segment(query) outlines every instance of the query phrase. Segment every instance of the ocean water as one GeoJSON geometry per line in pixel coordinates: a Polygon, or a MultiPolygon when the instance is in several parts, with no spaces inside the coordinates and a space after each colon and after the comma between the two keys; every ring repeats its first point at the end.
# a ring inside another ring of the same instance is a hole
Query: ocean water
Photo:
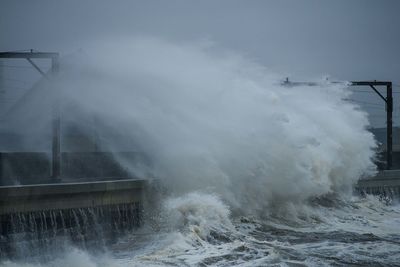
{"type": "Polygon", "coordinates": [[[30,101],[23,107],[20,120],[6,127],[16,130],[30,126],[35,130],[24,143],[41,144],[51,125],[50,111],[55,97],[60,105],[64,126],[70,124],[88,136],[96,135],[97,145],[101,151],[137,151],[149,156],[152,167],[132,163],[115,155],[116,160],[135,177],[154,177],[162,181],[166,193],[158,204],[153,202],[147,210],[146,221],[142,229],[125,234],[99,252],[90,248],[65,244],[42,260],[40,256],[2,261],[2,266],[252,266],[396,266],[400,261],[399,230],[400,222],[400,209],[398,204],[369,196],[363,198],[352,196],[353,186],[361,177],[373,175],[376,170],[374,163],[376,143],[372,134],[366,130],[369,126],[368,115],[356,103],[347,101],[352,96],[347,83],[331,83],[325,79],[318,79],[318,86],[283,87],[280,82],[282,77],[251,59],[206,43],[173,43],[155,38],[136,38],[124,40],[98,41],[85,53],[62,58],[59,76],[38,84],[32,92],[30,101]]]}
{"type": "Polygon", "coordinates": [[[355,197],[345,200],[333,198],[316,199],[306,205],[286,207],[272,214],[265,214],[263,218],[230,213],[230,208],[216,195],[207,193],[193,192],[183,196],[165,200],[154,215],[143,227],[120,237],[110,245],[102,248],[101,252],[94,250],[87,250],[69,245],[61,246],[59,252],[45,259],[38,257],[2,261],[0,265],[5,267],[18,266],[41,266],[45,267],[56,266],[170,266],[399,266],[400,258],[400,205],[396,203],[387,203],[374,196],[355,197]]]}

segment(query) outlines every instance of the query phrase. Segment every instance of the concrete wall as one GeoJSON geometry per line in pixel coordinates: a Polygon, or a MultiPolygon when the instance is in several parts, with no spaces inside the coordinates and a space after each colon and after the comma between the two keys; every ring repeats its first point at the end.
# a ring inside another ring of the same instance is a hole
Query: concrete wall
{"type": "Polygon", "coordinates": [[[117,181],[76,183],[18,186],[0,186],[0,258],[20,257],[24,257],[30,254],[36,256],[44,253],[54,254],[51,249],[58,248],[66,242],[85,247],[96,245],[104,246],[104,241],[120,237],[124,232],[139,227],[142,223],[142,215],[144,196],[148,181],[140,180],[121,180],[117,181]]]}
{"type": "Polygon", "coordinates": [[[116,181],[92,182],[72,183],[16,186],[0,186],[0,216],[6,214],[10,213],[29,212],[43,210],[68,209],[76,208],[102,206],[108,205],[123,204],[139,202],[143,199],[143,194],[146,183],[146,180],[120,180],[116,181]]]}
{"type": "Polygon", "coordinates": [[[400,197],[400,170],[385,170],[379,172],[375,177],[371,177],[367,179],[363,179],[359,180],[355,188],[359,192],[363,194],[365,193],[372,194],[391,199],[396,199],[400,197]]]}
{"type": "MultiPolygon", "coordinates": [[[[128,171],[127,166],[123,166],[115,157],[116,157],[133,169],[136,166],[141,169],[148,168],[150,169],[151,163],[143,154],[135,152],[118,152],[114,153],[106,152],[63,152],[61,156],[61,170],[62,180],[67,181],[74,181],[81,180],[83,181],[128,178],[138,178],[134,173],[128,171]]],[[[27,184],[34,184],[47,183],[51,182],[50,176],[51,174],[51,154],[39,152],[8,152],[6,153],[0,153],[0,185],[27,184]]]]}

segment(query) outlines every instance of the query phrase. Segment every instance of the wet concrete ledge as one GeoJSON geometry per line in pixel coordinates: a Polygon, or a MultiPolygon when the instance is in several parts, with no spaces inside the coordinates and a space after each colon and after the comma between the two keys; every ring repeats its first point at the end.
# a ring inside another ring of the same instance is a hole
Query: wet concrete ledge
{"type": "Polygon", "coordinates": [[[111,205],[128,204],[142,202],[147,181],[142,179],[130,179],[128,180],[100,181],[50,184],[9,186],[0,186],[0,215],[15,213],[31,212],[47,210],[72,209],[111,205]]]}
{"type": "Polygon", "coordinates": [[[359,180],[355,188],[358,192],[394,197],[400,197],[400,170],[385,170],[379,172],[376,176],[359,180]]]}
{"type": "Polygon", "coordinates": [[[357,186],[360,187],[378,187],[389,186],[393,186],[395,187],[400,186],[400,170],[383,170],[385,171],[380,171],[376,176],[359,180],[357,186]]]}

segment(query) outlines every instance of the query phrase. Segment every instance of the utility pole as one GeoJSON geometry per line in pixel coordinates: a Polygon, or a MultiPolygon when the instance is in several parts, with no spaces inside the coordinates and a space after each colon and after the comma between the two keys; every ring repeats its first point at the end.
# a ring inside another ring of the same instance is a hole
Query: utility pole
{"type": "MultiPolygon", "coordinates": [[[[55,101],[53,104],[52,128],[52,180],[59,180],[61,175],[61,133],[60,104],[60,100],[58,94],[55,94],[55,101]]],[[[57,56],[51,58],[51,72],[54,77],[59,71],[59,57],[57,56]]]]}
{"type": "Polygon", "coordinates": [[[393,152],[392,145],[393,135],[392,137],[393,117],[393,101],[392,82],[386,81],[378,81],[355,81],[351,82],[351,86],[367,86],[371,87],[386,104],[386,112],[387,118],[386,122],[387,126],[387,131],[386,158],[387,162],[386,169],[389,170],[392,168],[392,156],[393,152]],[[386,86],[386,98],[374,87],[376,86],[386,86]]]}
{"type": "MultiPolygon", "coordinates": [[[[392,138],[393,140],[392,131],[393,121],[392,117],[393,113],[393,101],[392,82],[388,81],[378,81],[356,81],[350,82],[350,86],[367,86],[371,87],[380,98],[384,101],[386,105],[387,121],[386,120],[387,128],[386,161],[386,169],[389,170],[392,168],[392,138]],[[374,86],[386,86],[386,97],[383,96],[374,86]]],[[[319,83],[311,82],[293,82],[286,78],[281,84],[286,87],[307,86],[317,86],[319,83]]],[[[334,84],[339,82],[334,81],[330,83],[334,84]]]]}
{"type": "MultiPolygon", "coordinates": [[[[60,136],[60,129],[61,125],[60,120],[59,99],[57,93],[55,100],[53,104],[52,125],[52,162],[51,177],[53,181],[57,181],[60,179],[61,171],[61,159],[60,136]]],[[[55,76],[58,72],[59,68],[59,53],[35,52],[31,49],[30,52],[0,52],[0,59],[25,59],[40,73],[45,77],[43,78],[49,79],[46,73],[39,68],[32,59],[51,59],[51,76],[55,76]]]]}
{"type": "Polygon", "coordinates": [[[0,59],[0,117],[2,116],[4,111],[5,111],[5,96],[4,79],[4,75],[3,60],[0,59]]]}

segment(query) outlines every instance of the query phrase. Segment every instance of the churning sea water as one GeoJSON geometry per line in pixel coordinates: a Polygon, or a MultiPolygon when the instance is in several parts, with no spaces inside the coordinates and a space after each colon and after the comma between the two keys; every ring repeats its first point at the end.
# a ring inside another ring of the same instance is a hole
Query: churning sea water
{"type": "MultiPolygon", "coordinates": [[[[100,42],[95,44],[88,54],[62,59],[59,77],[37,89],[29,110],[33,110],[35,119],[47,113],[45,100],[56,92],[62,95],[65,120],[76,123],[88,135],[94,130],[85,128],[95,115],[102,149],[106,151],[140,151],[150,157],[154,164],[151,169],[153,175],[162,181],[168,193],[155,208],[148,209],[143,228],[123,234],[99,252],[88,246],[62,245],[50,254],[29,256],[11,260],[2,259],[2,266],[222,266],[393,266],[400,263],[400,208],[398,204],[385,202],[370,196],[363,198],[351,196],[352,187],[362,175],[374,175],[375,167],[373,162],[376,143],[371,133],[366,130],[369,125],[367,114],[354,103],[345,100],[352,96],[345,83],[334,84],[324,81],[317,87],[301,86],[294,88],[281,87],[279,76],[270,72],[264,67],[231,52],[222,51],[204,44],[175,44],[152,38],[138,38],[124,42],[100,42]]],[[[136,176],[146,175],[149,170],[115,157],[122,165],[136,176]]],[[[41,139],[39,123],[27,119],[24,125],[31,123],[37,128],[37,138],[41,139]]],[[[51,122],[41,124],[45,135],[51,122]]]]}
{"type": "Polygon", "coordinates": [[[400,206],[396,204],[388,205],[371,196],[364,198],[355,197],[347,201],[320,199],[307,206],[297,207],[288,207],[272,215],[266,215],[263,219],[243,216],[230,216],[228,207],[215,196],[196,193],[191,193],[184,197],[171,200],[167,205],[174,218],[175,229],[151,234],[141,243],[129,238],[123,239],[125,250],[116,245],[113,256],[123,265],[139,266],[144,265],[161,266],[165,265],[176,266],[346,266],[350,265],[367,266],[394,266],[399,264],[400,256],[400,235],[398,231],[400,224],[400,206]],[[290,210],[290,214],[284,213],[290,210]]]}
{"type": "Polygon", "coordinates": [[[119,237],[116,241],[99,251],[66,245],[62,247],[55,253],[46,257],[36,257],[3,261],[0,266],[48,267],[53,266],[169,266],[398,266],[400,261],[400,206],[395,203],[386,203],[374,196],[360,197],[353,197],[347,200],[333,199],[319,199],[305,205],[288,207],[259,218],[237,214],[233,215],[228,208],[216,195],[194,192],[181,197],[168,199],[155,214],[142,228],[119,237]]]}

